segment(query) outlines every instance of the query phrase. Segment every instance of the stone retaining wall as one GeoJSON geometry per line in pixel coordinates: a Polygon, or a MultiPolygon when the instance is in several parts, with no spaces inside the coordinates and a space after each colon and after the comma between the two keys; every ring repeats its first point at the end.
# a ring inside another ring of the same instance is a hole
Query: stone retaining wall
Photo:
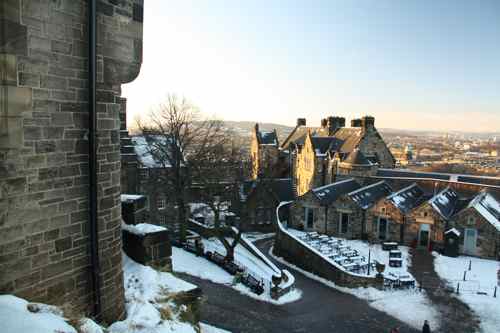
{"type": "Polygon", "coordinates": [[[333,282],[338,285],[352,288],[364,286],[362,287],[372,286],[378,288],[382,288],[384,280],[371,277],[365,277],[349,273],[332,264],[322,256],[316,253],[293,237],[280,226],[277,232],[273,249],[273,254],[284,259],[289,262],[309,272],[333,282]]]}
{"type": "Polygon", "coordinates": [[[160,268],[171,272],[172,265],[171,258],[172,250],[169,238],[169,233],[167,230],[150,233],[143,235],[138,235],[122,229],[123,248],[126,254],[135,261],[144,265],[150,266],[156,268],[160,268]]]}

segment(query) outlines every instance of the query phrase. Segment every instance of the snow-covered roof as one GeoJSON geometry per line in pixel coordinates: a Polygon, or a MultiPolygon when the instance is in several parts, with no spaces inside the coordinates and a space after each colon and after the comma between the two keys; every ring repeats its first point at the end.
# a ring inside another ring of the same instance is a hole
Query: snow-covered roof
{"type": "Polygon", "coordinates": [[[448,230],[444,233],[446,234],[453,233],[458,236],[460,236],[461,233],[456,228],[452,228],[448,230]]]}
{"type": "Polygon", "coordinates": [[[124,202],[135,201],[146,197],[143,195],[125,194],[121,194],[121,202],[124,202]]]}
{"type": "Polygon", "coordinates": [[[363,187],[352,192],[348,193],[348,196],[362,208],[365,209],[369,208],[372,205],[378,200],[389,195],[392,191],[391,187],[384,181],[382,181],[363,187]]]}
{"type": "Polygon", "coordinates": [[[149,224],[147,223],[143,223],[135,225],[131,225],[123,223],[122,224],[122,229],[129,231],[129,232],[139,236],[143,236],[150,233],[153,233],[161,231],[165,231],[168,229],[166,228],[161,226],[149,224]]]}
{"type": "Polygon", "coordinates": [[[328,205],[336,200],[341,196],[351,192],[362,187],[352,178],[343,180],[313,189],[312,188],[312,193],[324,204],[328,205]]]}
{"type": "Polygon", "coordinates": [[[472,207],[480,214],[491,224],[500,232],[500,204],[491,194],[486,191],[482,191],[470,202],[468,207],[472,207]]]}
{"type": "Polygon", "coordinates": [[[387,199],[394,204],[394,206],[404,213],[406,213],[422,204],[426,200],[428,199],[423,190],[414,182],[413,184],[398,191],[388,196],[387,199]]]}
{"type": "Polygon", "coordinates": [[[148,136],[147,140],[145,136],[134,136],[130,138],[134,146],[136,154],[140,162],[143,167],[150,168],[171,167],[171,166],[167,158],[159,158],[161,150],[166,149],[167,145],[167,139],[163,136],[158,135],[156,136],[148,136]]]}
{"type": "Polygon", "coordinates": [[[445,219],[450,218],[456,211],[457,206],[460,201],[460,199],[458,195],[452,188],[448,187],[443,190],[434,196],[429,200],[430,205],[445,219]]]}

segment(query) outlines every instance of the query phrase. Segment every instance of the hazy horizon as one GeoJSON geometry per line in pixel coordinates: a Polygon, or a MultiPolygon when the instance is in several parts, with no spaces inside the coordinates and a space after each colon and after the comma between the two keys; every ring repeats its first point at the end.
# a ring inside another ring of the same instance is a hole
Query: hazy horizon
{"type": "Polygon", "coordinates": [[[185,1],[152,1],[145,4],[143,65],[139,77],[131,83],[123,86],[123,95],[128,98],[128,115],[129,125],[136,115],[143,115],[169,93],[185,96],[207,114],[215,114],[226,120],[246,121],[250,116],[260,122],[269,122],[293,126],[297,118],[306,117],[309,124],[319,124],[321,118],[331,115],[344,116],[347,120],[369,114],[376,118],[376,126],[380,128],[438,131],[496,132],[500,130],[500,3],[495,1],[417,1],[411,2],[383,1],[313,1],[307,4],[299,1],[288,1],[282,6],[276,1],[241,3],[222,1],[185,1]]]}

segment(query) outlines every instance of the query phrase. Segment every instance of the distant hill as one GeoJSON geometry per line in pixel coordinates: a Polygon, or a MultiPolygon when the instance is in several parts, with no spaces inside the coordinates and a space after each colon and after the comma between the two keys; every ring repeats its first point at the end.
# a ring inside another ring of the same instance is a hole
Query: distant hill
{"type": "MultiPolygon", "coordinates": [[[[224,124],[228,127],[232,129],[238,134],[243,137],[250,137],[256,122],[248,121],[224,121],[224,124]]],[[[271,123],[263,123],[259,122],[259,126],[260,130],[265,131],[271,131],[274,129],[276,129],[280,143],[284,140],[294,128],[294,127],[279,124],[271,123]]]]}

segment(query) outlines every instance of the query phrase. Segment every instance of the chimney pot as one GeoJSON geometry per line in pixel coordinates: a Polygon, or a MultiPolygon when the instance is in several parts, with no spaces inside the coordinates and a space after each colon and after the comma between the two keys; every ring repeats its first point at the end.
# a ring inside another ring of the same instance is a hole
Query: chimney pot
{"type": "Polygon", "coordinates": [[[306,118],[298,118],[297,121],[297,126],[306,126],[306,118]]]}

